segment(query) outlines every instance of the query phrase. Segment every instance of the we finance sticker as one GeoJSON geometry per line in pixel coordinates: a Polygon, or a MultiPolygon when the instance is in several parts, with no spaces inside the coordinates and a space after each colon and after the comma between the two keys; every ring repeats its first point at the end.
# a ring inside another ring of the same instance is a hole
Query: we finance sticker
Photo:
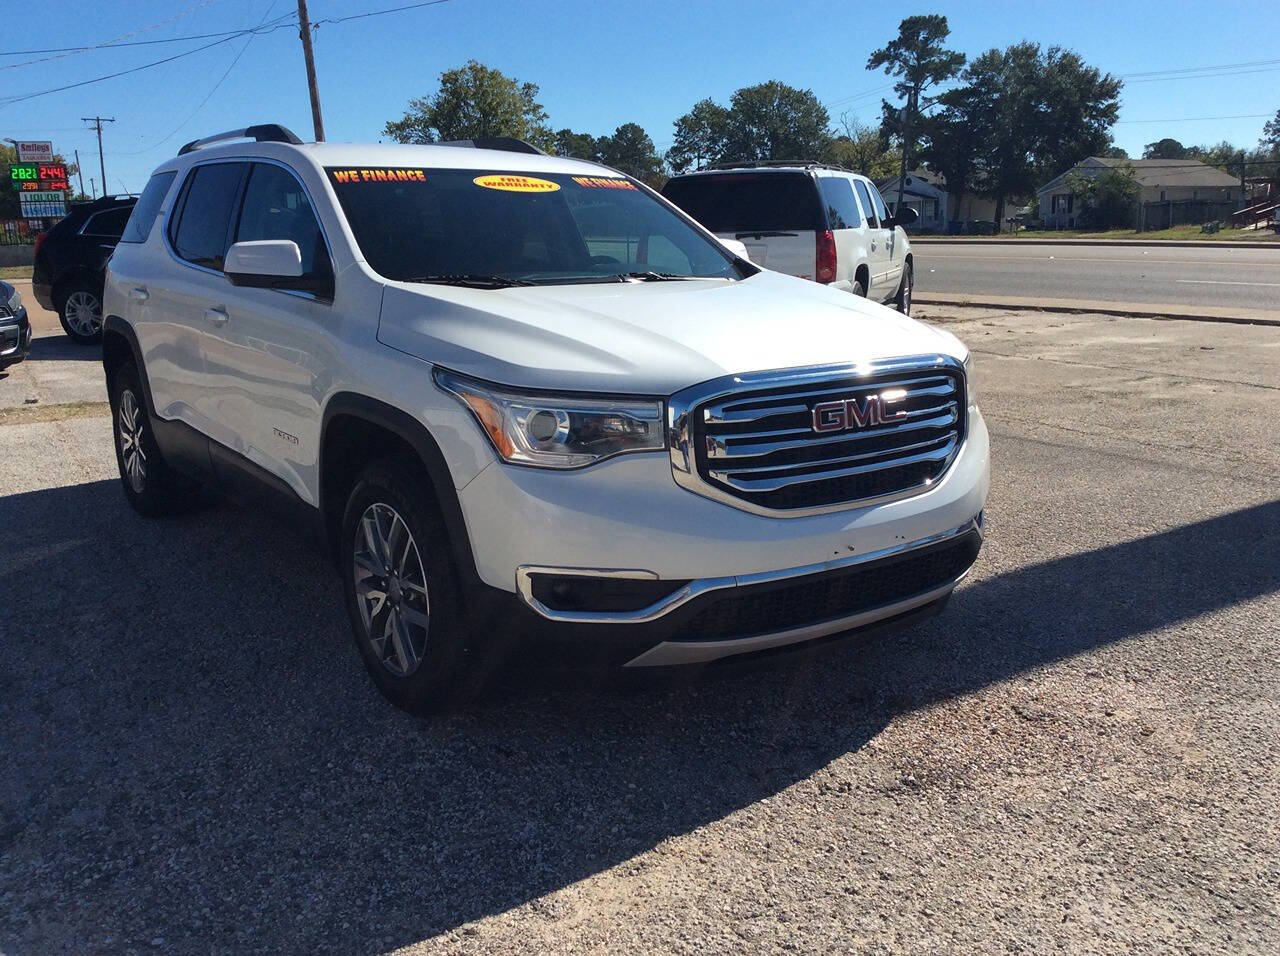
{"type": "Polygon", "coordinates": [[[329,168],[328,172],[335,183],[342,184],[384,182],[401,183],[426,183],[426,170],[419,168],[383,168],[329,168]]]}
{"type": "Polygon", "coordinates": [[[613,177],[573,177],[573,181],[581,187],[589,188],[631,190],[635,191],[637,187],[627,180],[613,177]]]}
{"type": "Polygon", "coordinates": [[[561,188],[557,183],[541,179],[516,175],[488,175],[477,177],[473,181],[475,185],[486,188],[512,192],[531,193],[544,193],[557,191],[561,188]]]}

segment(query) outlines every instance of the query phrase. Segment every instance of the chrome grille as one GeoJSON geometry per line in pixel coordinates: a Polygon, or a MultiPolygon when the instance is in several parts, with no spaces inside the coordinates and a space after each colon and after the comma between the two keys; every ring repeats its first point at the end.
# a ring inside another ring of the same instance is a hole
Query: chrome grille
{"type": "Polygon", "coordinates": [[[897,361],[862,369],[845,366],[746,376],[694,388],[672,398],[672,462],[677,481],[693,490],[747,509],[770,513],[806,514],[923,492],[940,479],[956,456],[964,436],[966,401],[962,366],[951,358],[935,356],[897,361]],[[858,422],[850,412],[847,426],[824,432],[815,431],[815,406],[852,401],[864,413],[877,396],[885,396],[895,420],[858,422]]]}

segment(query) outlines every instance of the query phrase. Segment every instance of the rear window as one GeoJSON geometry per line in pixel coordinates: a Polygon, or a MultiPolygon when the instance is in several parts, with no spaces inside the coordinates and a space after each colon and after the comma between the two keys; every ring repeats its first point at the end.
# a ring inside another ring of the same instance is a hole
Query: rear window
{"type": "Polygon", "coordinates": [[[151,177],[134,207],[120,238],[120,242],[145,242],[147,238],[164,199],[176,174],[173,170],[156,174],[151,177]]]}
{"type": "Polygon", "coordinates": [[[722,175],[700,175],[674,179],[666,184],[662,193],[712,232],[752,234],[769,231],[814,231],[827,229],[814,180],[804,173],[738,173],[722,175]]]}
{"type": "Polygon", "coordinates": [[[820,187],[826,207],[828,221],[831,229],[859,228],[862,224],[862,218],[849,180],[841,177],[825,176],[819,178],[820,187]]]}
{"type": "Polygon", "coordinates": [[[119,239],[130,217],[132,207],[127,206],[97,213],[90,217],[81,229],[81,234],[88,237],[119,239]]]}

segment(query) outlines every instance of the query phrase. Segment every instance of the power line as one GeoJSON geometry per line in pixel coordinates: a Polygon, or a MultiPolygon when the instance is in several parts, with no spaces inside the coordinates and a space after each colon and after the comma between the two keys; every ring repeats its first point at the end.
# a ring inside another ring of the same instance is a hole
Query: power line
{"type": "Polygon", "coordinates": [[[426,1],[392,8],[335,18],[328,18],[312,22],[313,29],[325,24],[337,24],[353,20],[361,19],[426,7],[451,2],[451,0],[424,0],[426,1]]]}
{"type": "Polygon", "coordinates": [[[1241,62],[1209,66],[1191,67],[1169,70],[1162,70],[1121,74],[1121,78],[1132,78],[1155,77],[1190,73],[1211,70],[1243,68],[1247,67],[1268,66],[1280,64],[1280,58],[1267,60],[1241,62]]]}
{"type": "MultiPolygon", "coordinates": [[[[153,144],[141,150],[115,154],[121,156],[135,156],[150,152],[158,148],[173,137],[195,117],[225,81],[244,54],[255,37],[252,33],[247,39],[228,67],[207,94],[189,115],[168,134],[153,144]]],[[[260,27],[267,22],[267,18],[279,0],[273,0],[258,27],[260,27]]]]}
{"type": "Polygon", "coordinates": [[[177,60],[228,42],[238,37],[249,34],[266,33],[293,26],[292,23],[277,23],[258,29],[247,29],[196,48],[135,67],[110,74],[49,89],[0,98],[0,107],[7,106],[42,96],[94,84],[134,73],[177,60]]]}
{"type": "Polygon", "coordinates": [[[1243,119],[1269,118],[1272,114],[1237,114],[1239,115],[1217,116],[1172,118],[1162,119],[1140,119],[1118,120],[1116,124],[1133,123],[1166,123],[1212,121],[1243,119]]]}

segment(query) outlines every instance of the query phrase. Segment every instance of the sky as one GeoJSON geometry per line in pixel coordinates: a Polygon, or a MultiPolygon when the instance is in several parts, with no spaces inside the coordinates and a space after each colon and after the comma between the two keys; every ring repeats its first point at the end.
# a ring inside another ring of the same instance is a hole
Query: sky
{"type": "MultiPolygon", "coordinates": [[[[1280,4],[1249,4],[1237,14],[1185,0],[1151,2],[929,2],[913,7],[879,3],[658,0],[625,4],[600,0],[443,0],[430,6],[331,24],[326,21],[405,5],[415,0],[309,0],[318,76],[327,140],[376,141],[385,122],[402,116],[410,99],[435,92],[439,74],[472,58],[538,87],[552,126],[601,135],[626,122],[639,122],[662,150],[671,145],[673,121],[704,96],[725,103],[735,89],[772,79],[813,91],[837,121],[843,112],[875,125],[890,79],[864,69],[868,54],[896,35],[899,19],[913,13],[944,13],[951,27],[950,46],[971,55],[1026,39],[1073,49],[1092,65],[1126,78],[1115,142],[1138,157],[1144,144],[1170,135],[1186,144],[1225,141],[1254,147],[1266,120],[1280,107],[1280,4]],[[1212,76],[1166,72],[1230,65],[1212,76]],[[1242,37],[1270,38],[1244,45],[1242,37]]],[[[8,18],[0,43],[0,137],[50,139],[68,158],[78,148],[85,178],[100,179],[96,139],[81,117],[115,117],[103,133],[109,190],[138,192],[153,169],[190,139],[259,122],[281,122],[309,141],[312,129],[302,54],[296,27],[216,43],[219,37],[65,54],[20,51],[209,34],[255,27],[296,11],[296,0],[62,0],[37,18],[8,18]],[[209,48],[164,64],[77,88],[11,103],[7,97],[60,87],[128,69],[213,43],[209,48]]]]}

